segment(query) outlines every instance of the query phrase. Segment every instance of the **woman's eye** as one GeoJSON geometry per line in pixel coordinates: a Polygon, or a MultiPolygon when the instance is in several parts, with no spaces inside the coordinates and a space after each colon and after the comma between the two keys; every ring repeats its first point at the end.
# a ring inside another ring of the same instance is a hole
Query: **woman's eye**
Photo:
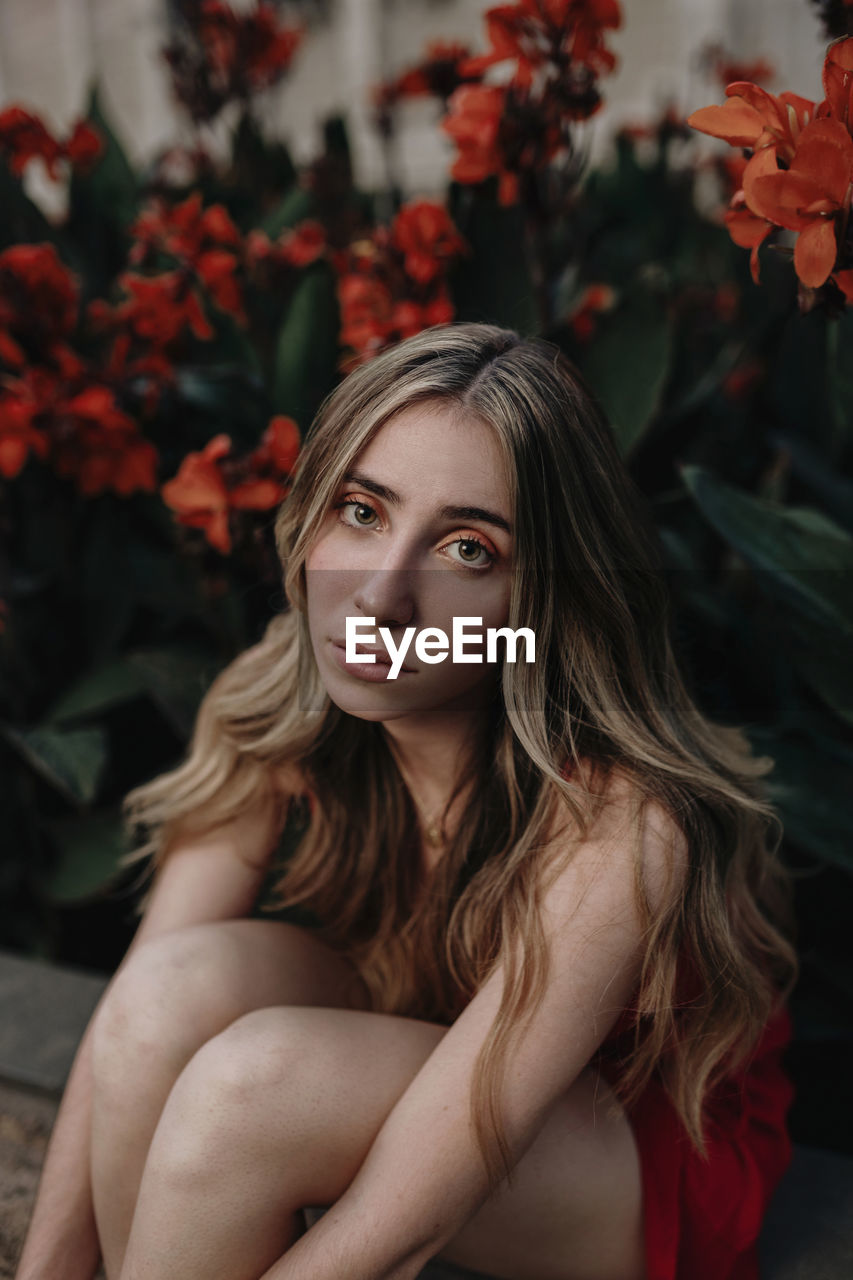
{"type": "Polygon", "coordinates": [[[466,536],[455,540],[446,546],[455,546],[460,548],[460,556],[463,548],[473,548],[476,553],[477,558],[473,560],[464,559],[456,562],[467,568],[477,572],[482,572],[493,563],[496,557],[483,542],[473,536],[466,536]]]}
{"type": "MultiPolygon", "coordinates": [[[[375,510],[367,503],[356,499],[351,498],[344,500],[336,506],[336,510],[341,510],[344,508],[356,508],[353,514],[358,527],[370,527],[359,520],[357,512],[362,511],[369,511],[374,517],[376,514],[375,510]]],[[[352,521],[339,516],[343,523],[352,526],[352,521]]]]}
{"type": "MultiPolygon", "coordinates": [[[[498,557],[478,538],[470,534],[447,543],[442,550],[459,546],[461,559],[453,561],[460,567],[475,572],[484,572],[498,557]],[[474,559],[466,558],[473,553],[474,559]]],[[[367,513],[374,519],[377,515],[375,509],[368,503],[355,497],[349,497],[336,504],[335,510],[342,513],[346,507],[353,509],[353,519],[345,518],[343,514],[338,517],[341,523],[348,527],[373,528],[372,524],[364,521],[360,517],[361,513],[367,513]]]]}

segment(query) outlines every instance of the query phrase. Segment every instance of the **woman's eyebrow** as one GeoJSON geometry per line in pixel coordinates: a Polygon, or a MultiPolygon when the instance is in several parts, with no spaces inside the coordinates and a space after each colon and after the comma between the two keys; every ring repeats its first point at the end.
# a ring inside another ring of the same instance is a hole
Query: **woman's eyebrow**
{"type": "MultiPolygon", "coordinates": [[[[476,520],[493,525],[512,535],[511,524],[502,516],[485,508],[467,505],[462,506],[444,505],[437,511],[441,519],[476,520]]],[[[397,506],[401,505],[402,500],[398,494],[387,486],[371,479],[361,472],[351,471],[342,476],[343,482],[354,483],[366,489],[390,504],[397,506]]]]}

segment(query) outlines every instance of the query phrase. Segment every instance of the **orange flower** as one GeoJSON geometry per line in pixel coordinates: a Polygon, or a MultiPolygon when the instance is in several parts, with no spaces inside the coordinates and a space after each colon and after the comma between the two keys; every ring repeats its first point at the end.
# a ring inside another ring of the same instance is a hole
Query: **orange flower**
{"type": "Polygon", "coordinates": [[[258,510],[268,510],[278,505],[287,493],[287,488],[279,482],[267,477],[260,477],[239,483],[230,490],[228,497],[231,509],[258,510]]]}
{"type": "Polygon", "coordinates": [[[835,41],[829,48],[823,66],[822,79],[825,95],[825,100],[818,110],[818,115],[830,115],[849,127],[853,121],[853,63],[853,36],[835,41]]]}
{"type": "Polygon", "coordinates": [[[687,116],[687,124],[694,129],[725,140],[734,146],[751,148],[756,151],[772,145],[781,159],[788,160],[793,157],[801,131],[815,116],[815,102],[787,92],[775,96],[758,86],[746,81],[735,81],[726,87],[727,102],[721,105],[702,108],[687,116]]]}
{"type": "Polygon", "coordinates": [[[755,212],[750,204],[750,193],[757,178],[778,173],[775,148],[767,147],[756,153],[744,170],[742,177],[744,187],[735,193],[725,217],[725,222],[733,241],[741,247],[750,248],[750,271],[755,284],[759,283],[759,260],[758,253],[760,246],[771,232],[776,229],[776,224],[755,212]]]}
{"type": "Polygon", "coordinates": [[[209,440],[201,452],[190,453],[184,458],[176,475],[161,486],[161,495],[164,502],[176,512],[179,523],[204,530],[208,542],[224,554],[231,551],[231,538],[228,521],[229,497],[224,477],[217,462],[231,450],[231,440],[227,434],[221,433],[209,440]]]}
{"type": "Polygon", "coordinates": [[[283,474],[289,476],[293,469],[301,447],[301,438],[298,425],[293,418],[285,415],[275,415],[271,420],[262,438],[260,446],[252,455],[252,466],[270,465],[283,474]]]}
{"type": "Polygon", "coordinates": [[[505,108],[506,90],[500,86],[463,85],[452,94],[448,102],[448,113],[441,122],[441,128],[455,140],[459,153],[450,171],[452,178],[464,183],[478,183],[497,173],[499,181],[499,202],[503,205],[513,204],[518,199],[518,175],[504,169],[504,159],[499,140],[500,127],[505,108]]]}
{"type": "Polygon", "coordinates": [[[798,276],[805,285],[815,288],[823,284],[833,270],[837,256],[836,215],[849,212],[853,171],[853,140],[844,125],[830,117],[811,122],[803,131],[788,170],[753,177],[745,191],[747,202],[754,213],[776,224],[799,232],[794,252],[794,265],[798,276]]]}
{"type": "Polygon", "coordinates": [[[468,247],[457,230],[444,206],[429,200],[416,200],[404,205],[397,214],[391,229],[391,242],[404,253],[404,268],[408,276],[419,283],[428,284],[444,271],[447,260],[456,256],[468,247]]]}

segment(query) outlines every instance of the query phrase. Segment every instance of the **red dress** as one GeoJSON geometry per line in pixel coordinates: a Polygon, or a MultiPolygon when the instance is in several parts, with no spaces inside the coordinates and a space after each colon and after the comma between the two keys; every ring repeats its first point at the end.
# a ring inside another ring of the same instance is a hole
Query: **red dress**
{"type": "MultiPolygon", "coordinates": [[[[639,1151],[644,1202],[646,1280],[759,1280],[757,1242],[770,1198],[791,1161],[792,1147],[785,1120],[795,1090],[780,1061],[791,1036],[791,1018],[783,1005],[768,1021],[750,1062],[711,1092],[705,1104],[705,1135],[708,1154],[707,1164],[696,1152],[673,1105],[656,1074],[628,1112],[639,1151]]],[[[625,1010],[600,1049],[597,1061],[605,1078],[612,1083],[619,1075],[618,1053],[608,1054],[631,1024],[630,1011],[625,1010]]]]}
{"type": "MultiPolygon", "coordinates": [[[[644,1227],[647,1280],[760,1280],[757,1243],[772,1194],[792,1160],[792,1145],[785,1120],[794,1095],[794,1086],[782,1066],[783,1053],[792,1036],[792,1023],[787,1007],[781,1004],[771,1016],[749,1061],[712,1091],[705,1103],[705,1134],[708,1162],[697,1154],[656,1073],[628,1113],[639,1151],[644,1205],[644,1227]]],[[[626,1007],[593,1058],[610,1084],[620,1076],[620,1055],[633,1045],[633,1010],[626,1007]]],[[[699,991],[688,960],[678,978],[679,997],[699,991]]]]}

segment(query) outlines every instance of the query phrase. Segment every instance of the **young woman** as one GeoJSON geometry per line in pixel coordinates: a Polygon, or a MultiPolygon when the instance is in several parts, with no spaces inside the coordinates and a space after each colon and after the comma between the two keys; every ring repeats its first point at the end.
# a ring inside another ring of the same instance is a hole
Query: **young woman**
{"type": "Polygon", "coordinates": [[[788,876],[776,855],[782,828],[760,781],[773,762],[752,757],[745,735],[704,718],[685,689],[668,638],[667,599],[649,514],[583,381],[554,347],[486,324],[457,324],[426,330],[356,370],[324,402],[275,525],[288,608],[216,678],[203,700],[185,761],[127,796],[127,819],[156,871],[140,928],[82,1043],[54,1133],[19,1279],[91,1276],[101,1251],[108,1280],[405,1280],[434,1256],[506,1280],[755,1280],[761,1217],[792,1153],[785,1122],[792,1091],[780,1059],[791,1030],[786,1001],[797,977],[788,876]],[[251,914],[270,873],[279,905],[309,911],[312,926],[251,914]],[[347,661],[347,620],[358,622],[377,663],[347,661]],[[503,639],[492,654],[469,637],[492,628],[520,632],[514,663],[503,639]],[[273,859],[289,815],[306,828],[283,868],[273,859]],[[469,640],[455,661],[433,642],[464,618],[469,640]],[[304,1209],[328,1208],[306,1232],[304,1209]],[[401,652],[404,670],[380,661],[401,652]]]}

